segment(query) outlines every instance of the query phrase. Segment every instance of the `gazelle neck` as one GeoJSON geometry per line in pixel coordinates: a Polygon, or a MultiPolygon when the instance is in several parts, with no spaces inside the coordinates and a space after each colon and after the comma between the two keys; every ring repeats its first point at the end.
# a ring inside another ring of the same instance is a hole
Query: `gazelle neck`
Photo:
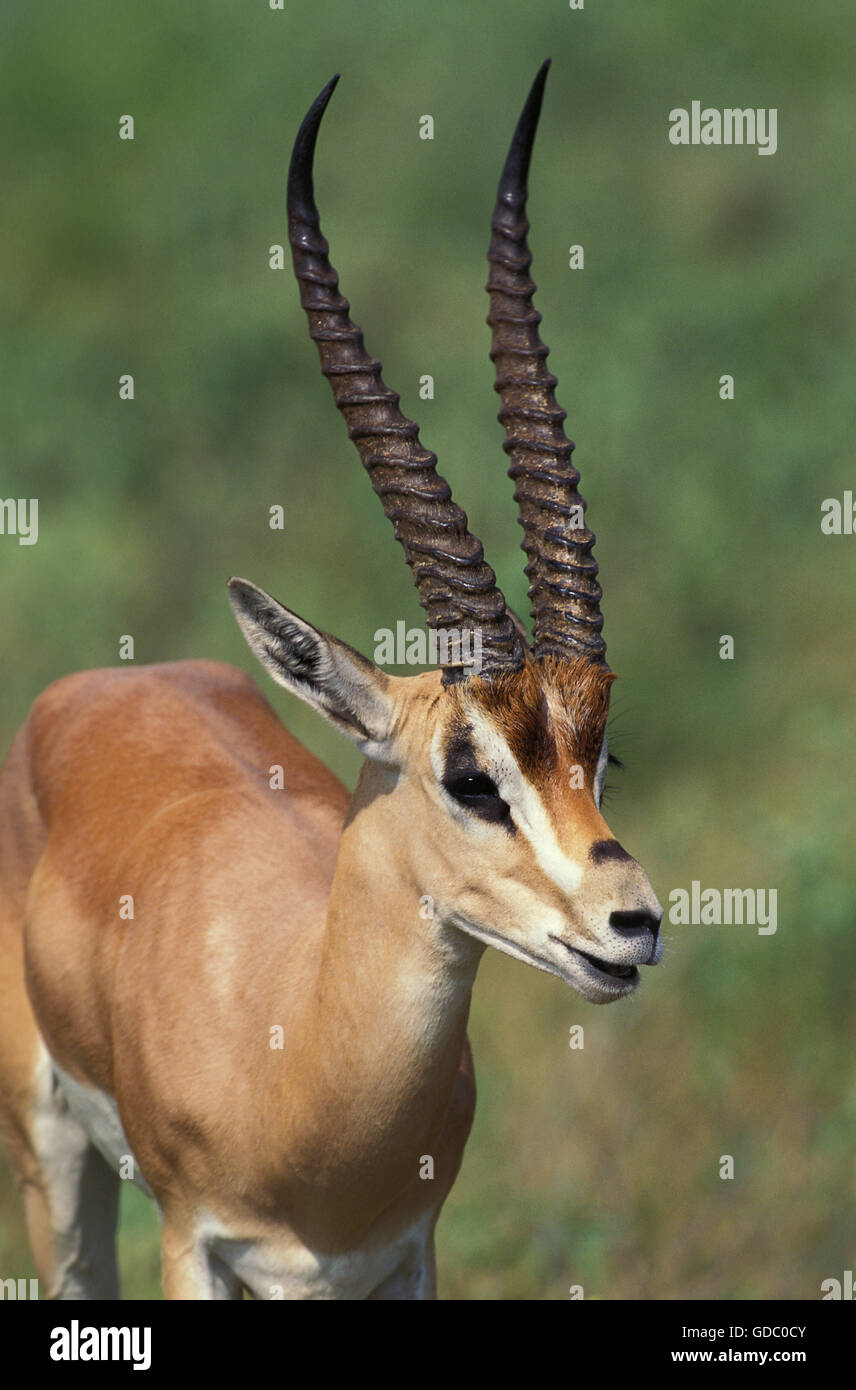
{"type": "Polygon", "coordinates": [[[392,771],[368,761],[363,767],[341,840],[329,904],[322,952],[301,1043],[300,1067],[305,1068],[307,1115],[314,1116],[315,1129],[300,1127],[303,1162],[311,1163],[320,1187],[338,1188],[344,1172],[348,1180],[349,1215],[357,1221],[389,1206],[391,1195],[414,1183],[424,1154],[440,1162],[441,1137],[461,1064],[472,988],[483,946],[453,929],[446,938],[435,922],[420,915],[420,886],[415,880],[403,840],[407,833],[392,771]],[[323,1133],[317,1131],[318,1112],[324,1115],[323,1133]]]}

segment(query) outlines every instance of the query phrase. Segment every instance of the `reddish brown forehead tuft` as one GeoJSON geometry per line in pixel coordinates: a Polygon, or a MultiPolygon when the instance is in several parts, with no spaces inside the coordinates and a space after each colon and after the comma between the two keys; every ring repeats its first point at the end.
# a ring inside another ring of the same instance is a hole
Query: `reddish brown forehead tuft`
{"type": "Polygon", "coordinates": [[[582,656],[567,661],[548,656],[519,670],[497,674],[489,680],[474,677],[460,688],[462,702],[471,702],[485,712],[503,734],[524,775],[536,783],[557,769],[561,754],[583,766],[588,781],[593,782],[604,734],[614,673],[582,656]]]}

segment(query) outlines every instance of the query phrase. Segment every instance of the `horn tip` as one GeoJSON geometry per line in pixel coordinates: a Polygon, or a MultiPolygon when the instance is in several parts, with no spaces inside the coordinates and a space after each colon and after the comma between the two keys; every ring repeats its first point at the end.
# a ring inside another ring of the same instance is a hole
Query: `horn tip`
{"type": "Polygon", "coordinates": [[[530,158],[540,115],[545,83],[552,59],[548,58],[541,65],[532,84],[515,131],[500,181],[498,196],[503,202],[523,204],[526,198],[530,158]]]}
{"type": "Polygon", "coordinates": [[[294,144],[289,169],[287,191],[288,212],[311,217],[314,210],[312,177],[315,143],[319,127],[326,108],[340,78],[340,74],[336,73],[317,96],[304,117],[294,144]]]}

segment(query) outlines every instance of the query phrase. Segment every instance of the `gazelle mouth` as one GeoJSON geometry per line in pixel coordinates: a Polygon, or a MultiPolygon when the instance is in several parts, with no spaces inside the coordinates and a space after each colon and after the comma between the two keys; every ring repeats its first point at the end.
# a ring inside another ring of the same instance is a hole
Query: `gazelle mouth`
{"type": "Polygon", "coordinates": [[[611,977],[629,981],[638,975],[637,967],[632,965],[623,965],[611,963],[575,948],[577,954],[583,957],[588,963],[601,972],[611,977]]]}
{"type": "Polygon", "coordinates": [[[548,932],[548,939],[562,947],[568,962],[564,965],[554,958],[546,957],[513,942],[495,930],[475,923],[463,915],[456,913],[450,919],[452,924],[486,945],[495,947],[504,953],[556,976],[591,1002],[602,1004],[617,1000],[633,992],[640,983],[639,972],[635,965],[612,963],[572,947],[558,936],[548,932]]]}
{"type": "Polygon", "coordinates": [[[575,957],[580,958],[596,971],[610,978],[635,983],[638,978],[638,968],[634,965],[613,963],[571,946],[559,937],[551,934],[550,938],[566,948],[569,954],[575,957]]]}

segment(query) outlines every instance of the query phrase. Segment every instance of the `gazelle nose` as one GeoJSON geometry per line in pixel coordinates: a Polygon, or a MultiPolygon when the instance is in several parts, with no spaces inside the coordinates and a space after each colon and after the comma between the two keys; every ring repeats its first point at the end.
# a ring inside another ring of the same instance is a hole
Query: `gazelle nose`
{"type": "Polygon", "coordinates": [[[613,911],[610,916],[609,921],[610,926],[619,931],[632,936],[638,935],[643,930],[650,930],[656,943],[663,913],[657,915],[646,909],[626,911],[613,911]]]}

